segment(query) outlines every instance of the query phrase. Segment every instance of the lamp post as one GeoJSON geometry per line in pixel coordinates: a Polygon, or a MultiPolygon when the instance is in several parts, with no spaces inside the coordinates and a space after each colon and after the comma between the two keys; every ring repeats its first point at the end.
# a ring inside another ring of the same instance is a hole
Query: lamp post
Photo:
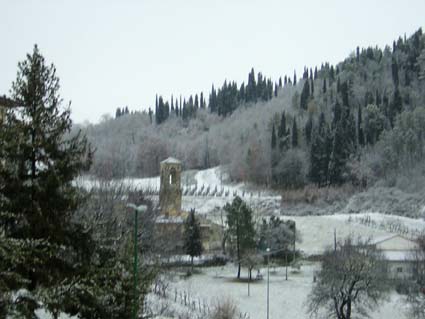
{"type": "Polygon", "coordinates": [[[143,212],[147,210],[147,206],[145,205],[136,206],[135,204],[129,203],[128,202],[127,207],[134,209],[135,213],[134,232],[134,272],[133,276],[134,290],[133,316],[133,319],[137,318],[138,303],[137,288],[137,282],[138,254],[137,245],[138,223],[138,212],[143,212]]]}
{"type": "Polygon", "coordinates": [[[269,319],[269,260],[270,252],[270,248],[268,248],[266,249],[267,255],[267,319],[269,319]]]}

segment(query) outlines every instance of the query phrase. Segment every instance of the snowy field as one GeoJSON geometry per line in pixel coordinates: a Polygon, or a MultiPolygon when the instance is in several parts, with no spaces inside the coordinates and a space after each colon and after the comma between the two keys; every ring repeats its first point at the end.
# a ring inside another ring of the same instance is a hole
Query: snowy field
{"type": "MultiPolygon", "coordinates": [[[[261,268],[263,279],[250,284],[250,296],[248,296],[248,284],[235,281],[237,267],[230,264],[223,267],[214,267],[201,270],[201,274],[194,275],[188,279],[175,279],[168,290],[170,295],[169,302],[173,305],[175,295],[186,294],[192,300],[196,302],[208,302],[211,306],[222,300],[230,299],[237,305],[241,313],[246,313],[250,319],[265,318],[267,306],[267,268],[261,268]]],[[[312,263],[304,263],[299,272],[295,273],[288,271],[288,281],[285,280],[285,268],[270,268],[269,302],[270,308],[270,318],[310,318],[306,313],[305,302],[313,284],[313,271],[319,265],[312,263]]],[[[376,319],[393,318],[405,318],[405,307],[402,297],[392,292],[381,306],[374,311],[371,317],[376,319]]],[[[197,312],[177,304],[176,309],[180,313],[193,311],[191,318],[197,318],[197,312]]],[[[244,271],[241,276],[248,276],[244,271]]]]}
{"type": "MultiPolygon", "coordinates": [[[[218,166],[204,171],[189,171],[182,174],[183,193],[182,208],[187,211],[192,208],[216,222],[221,222],[222,208],[227,202],[231,202],[235,194],[242,197],[253,209],[257,221],[265,216],[276,215],[283,219],[290,219],[295,221],[302,240],[296,247],[306,256],[319,254],[333,245],[335,232],[338,239],[342,239],[349,235],[375,239],[389,236],[397,233],[407,237],[424,232],[425,228],[425,220],[391,215],[391,211],[387,214],[360,206],[360,213],[354,214],[343,213],[351,210],[341,209],[341,213],[316,216],[304,216],[282,215],[281,197],[269,191],[255,189],[243,184],[231,184],[218,166]],[[210,191],[215,189],[217,192],[213,197],[210,191]]],[[[242,313],[246,313],[250,319],[266,318],[266,269],[260,269],[264,279],[250,284],[250,296],[248,296],[248,284],[235,282],[236,268],[232,263],[222,267],[202,268],[200,273],[187,279],[175,276],[168,289],[169,298],[162,300],[150,294],[157,306],[165,302],[175,311],[180,314],[193,312],[190,318],[203,318],[202,314],[194,312],[189,307],[175,302],[176,294],[191,296],[191,300],[211,306],[223,299],[232,299],[242,313]]],[[[272,269],[270,280],[270,318],[308,318],[304,305],[313,283],[313,271],[319,265],[304,261],[300,271],[295,273],[290,272],[288,281],[285,280],[283,268],[272,269]]],[[[405,318],[405,303],[402,297],[393,292],[383,304],[372,314],[371,318],[405,318]]],[[[154,191],[150,198],[158,202],[159,177],[140,179],[126,179],[119,181],[137,188],[154,191]]],[[[95,185],[94,181],[85,180],[84,185],[89,188],[95,185]]],[[[420,213],[425,216],[425,206],[420,213]]],[[[242,276],[247,276],[245,269],[242,276]]],[[[349,205],[355,205],[352,200],[349,205]]]]}

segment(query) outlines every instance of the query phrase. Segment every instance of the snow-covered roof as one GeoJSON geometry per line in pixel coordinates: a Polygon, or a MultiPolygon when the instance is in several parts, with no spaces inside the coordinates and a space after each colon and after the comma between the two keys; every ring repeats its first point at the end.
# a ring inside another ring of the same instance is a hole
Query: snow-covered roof
{"type": "Polygon", "coordinates": [[[371,241],[371,243],[375,245],[389,240],[401,236],[397,234],[389,234],[391,235],[381,236],[376,238],[371,241]]]}
{"type": "Polygon", "coordinates": [[[380,237],[377,238],[372,241],[372,244],[379,246],[381,246],[385,243],[385,246],[389,246],[393,245],[398,247],[394,249],[401,250],[409,250],[413,248],[416,248],[417,244],[414,240],[405,237],[399,234],[391,234],[391,235],[380,237]]]}
{"type": "Polygon", "coordinates": [[[386,250],[388,251],[383,251],[383,254],[386,260],[387,259],[389,261],[411,261],[415,260],[415,258],[414,251],[402,251],[390,250],[386,250]]]}
{"type": "Polygon", "coordinates": [[[177,164],[182,164],[180,163],[182,162],[177,159],[172,157],[168,157],[168,158],[162,161],[161,163],[177,164]]]}
{"type": "Polygon", "coordinates": [[[156,223],[163,224],[180,224],[184,222],[184,219],[180,216],[167,216],[169,217],[163,216],[159,216],[156,221],[156,223]]]}

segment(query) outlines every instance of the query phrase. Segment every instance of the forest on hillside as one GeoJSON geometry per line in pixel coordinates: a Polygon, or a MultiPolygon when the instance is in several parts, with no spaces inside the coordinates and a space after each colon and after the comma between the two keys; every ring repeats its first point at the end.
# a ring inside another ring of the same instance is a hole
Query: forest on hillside
{"type": "Polygon", "coordinates": [[[383,49],[378,47],[356,48],[350,56],[335,66],[325,62],[319,67],[305,67],[303,74],[286,76],[275,81],[251,69],[247,83],[239,84],[226,80],[220,88],[213,87],[207,96],[202,92],[193,96],[166,99],[160,95],[155,98],[155,111],[131,111],[127,108],[117,108],[115,118],[106,115],[99,124],[77,125],[73,129],[82,128],[95,150],[91,175],[101,178],[141,177],[158,175],[159,162],[169,156],[181,159],[186,169],[203,169],[219,165],[226,166],[233,181],[244,181],[280,189],[296,189],[312,183],[320,187],[349,183],[363,188],[382,181],[390,185],[401,183],[415,187],[405,179],[425,177],[425,166],[423,162],[425,134],[425,36],[420,29],[409,37],[401,37],[383,49]]]}

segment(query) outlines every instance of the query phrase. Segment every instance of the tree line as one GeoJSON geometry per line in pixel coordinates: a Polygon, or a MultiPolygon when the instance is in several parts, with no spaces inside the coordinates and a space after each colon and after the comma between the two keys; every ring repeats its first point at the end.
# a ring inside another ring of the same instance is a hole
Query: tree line
{"type": "Polygon", "coordinates": [[[422,153],[420,125],[413,125],[417,130],[414,134],[401,131],[401,118],[407,118],[409,113],[421,114],[425,104],[424,85],[424,37],[420,29],[408,38],[401,38],[383,49],[372,47],[362,49],[358,48],[344,61],[334,66],[326,63],[314,68],[305,68],[300,78],[286,76],[275,83],[253,70],[249,73],[247,84],[238,85],[234,82],[225,82],[220,89],[212,88],[207,102],[206,96],[200,94],[186,102],[186,112],[181,110],[185,100],[172,98],[172,104],[157,96],[158,113],[147,111],[108,121],[86,128],[87,136],[98,149],[92,171],[98,176],[105,166],[110,167],[106,170],[116,177],[131,176],[151,176],[158,173],[158,167],[155,163],[169,155],[181,158],[188,168],[202,169],[217,165],[227,165],[231,179],[247,181],[279,188],[299,188],[311,183],[321,187],[349,182],[361,186],[367,186],[379,179],[386,179],[418,164],[417,156],[413,156],[403,165],[388,164],[388,159],[399,157],[398,153],[387,153],[396,148],[383,145],[392,142],[386,136],[393,134],[404,140],[417,140],[419,144],[409,152],[422,153]]]}

